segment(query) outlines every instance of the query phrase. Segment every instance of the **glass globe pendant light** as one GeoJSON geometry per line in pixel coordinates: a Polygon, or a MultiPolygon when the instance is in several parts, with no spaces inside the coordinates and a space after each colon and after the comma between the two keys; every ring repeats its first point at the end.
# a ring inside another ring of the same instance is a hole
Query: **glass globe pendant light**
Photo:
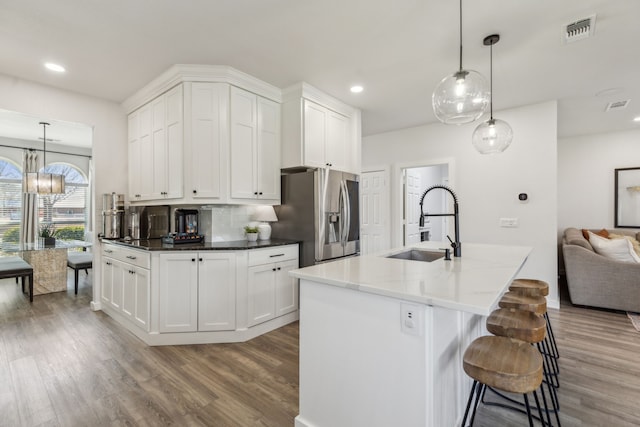
{"type": "Polygon", "coordinates": [[[434,90],[432,97],[432,103],[434,114],[444,124],[463,124],[472,122],[481,117],[487,109],[488,101],[487,85],[484,77],[476,71],[463,69],[462,62],[462,0],[460,0],[460,39],[459,70],[454,73],[443,78],[434,90]]]}
{"type": "Polygon", "coordinates": [[[492,101],[492,46],[498,42],[500,38],[498,34],[486,36],[482,44],[490,46],[490,119],[477,126],[472,136],[472,141],[475,148],[482,154],[493,154],[502,152],[508,148],[512,141],[513,137],[513,133],[512,129],[508,123],[502,120],[493,118],[492,101]]]}

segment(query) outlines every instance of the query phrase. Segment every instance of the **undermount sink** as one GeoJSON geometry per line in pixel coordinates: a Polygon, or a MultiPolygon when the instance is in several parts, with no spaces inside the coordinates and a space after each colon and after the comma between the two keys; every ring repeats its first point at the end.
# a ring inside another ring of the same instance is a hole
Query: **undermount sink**
{"type": "Polygon", "coordinates": [[[431,262],[444,257],[445,256],[444,252],[436,251],[428,251],[422,250],[413,249],[405,251],[390,255],[386,258],[392,258],[408,260],[427,262],[431,262]]]}

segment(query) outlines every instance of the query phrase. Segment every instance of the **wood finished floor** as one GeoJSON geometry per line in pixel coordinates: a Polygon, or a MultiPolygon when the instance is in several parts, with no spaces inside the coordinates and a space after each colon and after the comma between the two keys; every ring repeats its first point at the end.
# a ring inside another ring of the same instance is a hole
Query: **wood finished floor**
{"type": "MultiPolygon", "coordinates": [[[[81,273],[80,295],[75,296],[69,281],[69,291],[36,297],[32,306],[20,292],[13,279],[0,280],[0,426],[151,426],[166,425],[189,426],[291,426],[298,411],[298,324],[293,324],[243,344],[148,347],[101,312],[92,312],[89,308],[91,280],[81,273]]],[[[640,426],[640,337],[624,314],[570,306],[564,298],[561,310],[549,310],[561,353],[561,420],[564,426],[640,426]]],[[[489,427],[526,425],[522,416],[492,407],[481,407],[475,426],[489,427]]]]}

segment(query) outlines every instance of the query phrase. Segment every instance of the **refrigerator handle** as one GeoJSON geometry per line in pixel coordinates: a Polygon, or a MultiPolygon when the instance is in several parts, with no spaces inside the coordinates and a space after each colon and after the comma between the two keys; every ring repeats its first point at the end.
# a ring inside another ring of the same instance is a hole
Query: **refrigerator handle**
{"type": "Polygon", "coordinates": [[[341,245],[345,246],[348,238],[348,232],[350,225],[350,209],[346,183],[344,180],[341,180],[341,198],[342,204],[341,221],[342,225],[341,230],[341,245]]]}
{"type": "Polygon", "coordinates": [[[317,243],[316,253],[321,261],[324,259],[324,250],[326,230],[326,200],[328,188],[329,166],[324,169],[318,169],[317,171],[321,185],[320,204],[318,202],[320,227],[317,243]]]}

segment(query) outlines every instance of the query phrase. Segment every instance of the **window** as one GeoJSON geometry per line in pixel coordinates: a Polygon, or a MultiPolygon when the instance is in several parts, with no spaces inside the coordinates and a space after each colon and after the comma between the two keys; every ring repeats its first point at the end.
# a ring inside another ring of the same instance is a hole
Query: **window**
{"type": "Polygon", "coordinates": [[[40,223],[52,223],[57,231],[57,238],[84,240],[84,231],[87,220],[89,200],[89,186],[86,178],[81,171],[70,165],[64,164],[49,164],[43,172],[65,175],[65,194],[49,195],[39,195],[39,217],[40,223]]]}
{"type": "Polygon", "coordinates": [[[20,234],[21,207],[22,205],[22,172],[20,167],[7,160],[0,158],[0,241],[18,242],[20,234]]]}

